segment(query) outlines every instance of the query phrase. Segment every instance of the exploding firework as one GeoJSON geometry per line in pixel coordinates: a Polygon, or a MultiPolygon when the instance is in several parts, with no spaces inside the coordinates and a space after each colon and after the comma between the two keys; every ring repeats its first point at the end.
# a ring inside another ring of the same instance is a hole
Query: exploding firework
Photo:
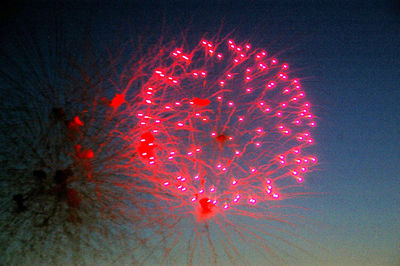
{"type": "Polygon", "coordinates": [[[267,263],[284,262],[279,253],[281,243],[302,250],[289,239],[293,235],[288,228],[302,218],[283,210],[282,200],[308,195],[303,188],[304,177],[318,161],[308,150],[313,143],[310,130],[315,126],[314,117],[299,80],[292,76],[289,65],[269,55],[266,51],[252,48],[250,44],[225,39],[221,41],[202,40],[194,49],[161,44],[146,52],[137,49],[134,53],[117,51],[119,56],[106,57],[87,41],[83,47],[58,46],[42,48],[40,42],[30,47],[26,41],[16,53],[2,54],[2,112],[1,116],[2,176],[1,202],[3,219],[1,226],[2,257],[5,263],[82,263],[109,262],[137,264],[169,263],[204,264],[253,264],[252,256],[257,252],[267,263]],[[60,51],[70,51],[60,56],[60,51]]]}
{"type": "Polygon", "coordinates": [[[137,119],[137,124],[128,137],[140,157],[143,183],[159,203],[159,213],[151,213],[146,229],[159,249],[151,255],[155,262],[158,254],[161,263],[213,264],[227,263],[248,264],[255,263],[250,257],[257,250],[264,260],[271,263],[285,262],[278,252],[281,242],[299,250],[303,249],[289,240],[291,233],[285,226],[295,226],[300,217],[283,211],[282,200],[308,195],[303,186],[305,175],[311,171],[318,159],[307,150],[314,142],[310,132],[316,123],[300,81],[292,75],[289,65],[268,54],[265,50],[253,48],[250,43],[238,43],[230,39],[218,41],[203,40],[192,50],[182,47],[161,50],[156,56],[158,60],[146,82],[141,87],[139,106],[131,115],[137,119]]]}
{"type": "Polygon", "coordinates": [[[130,53],[129,60],[125,60],[115,52],[112,56],[98,45],[94,46],[89,37],[68,44],[59,34],[49,41],[41,38],[37,36],[19,37],[15,40],[2,43],[1,68],[1,171],[1,255],[1,262],[7,264],[73,264],[87,264],[111,262],[124,256],[131,263],[135,263],[133,250],[146,248],[145,242],[133,228],[142,220],[143,213],[149,213],[138,192],[131,188],[135,182],[135,149],[123,137],[134,127],[125,110],[132,110],[135,105],[135,90],[125,93],[124,87],[135,87],[140,80],[141,70],[153,62],[141,60],[141,53],[130,53]],[[125,75],[125,71],[131,71],[134,66],[134,74],[125,75]],[[131,68],[124,69],[120,67],[128,64],[131,68]],[[128,248],[130,256],[125,255],[128,248]]]}

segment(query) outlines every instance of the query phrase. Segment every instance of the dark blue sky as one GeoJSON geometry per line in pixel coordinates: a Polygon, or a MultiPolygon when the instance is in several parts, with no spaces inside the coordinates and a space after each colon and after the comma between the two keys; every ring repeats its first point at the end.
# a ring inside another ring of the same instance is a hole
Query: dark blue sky
{"type": "MultiPolygon", "coordinates": [[[[306,229],[309,238],[321,244],[327,250],[316,256],[318,265],[395,265],[400,263],[400,58],[400,1],[375,1],[132,1],[112,3],[84,1],[80,2],[70,1],[57,5],[43,1],[9,5],[7,15],[3,17],[2,30],[13,30],[13,22],[33,21],[33,26],[38,27],[47,20],[39,14],[55,13],[72,29],[78,25],[89,25],[100,38],[109,38],[129,33],[133,36],[137,34],[170,37],[185,31],[188,39],[199,40],[204,33],[212,35],[222,28],[222,35],[233,31],[236,38],[251,41],[256,47],[265,47],[292,65],[303,80],[304,88],[315,107],[314,112],[318,117],[319,126],[315,131],[316,145],[320,163],[318,170],[310,175],[307,185],[315,191],[328,193],[304,201],[307,207],[315,209],[308,214],[312,219],[321,223],[315,228],[306,229]]],[[[314,259],[304,258],[305,265],[314,259]]]]}

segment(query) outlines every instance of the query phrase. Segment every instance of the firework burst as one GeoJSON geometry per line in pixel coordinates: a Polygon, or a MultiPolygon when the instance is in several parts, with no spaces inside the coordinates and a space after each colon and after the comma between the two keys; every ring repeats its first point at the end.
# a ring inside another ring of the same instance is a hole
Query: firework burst
{"type": "Polygon", "coordinates": [[[182,47],[167,49],[154,56],[158,60],[145,84],[141,86],[140,99],[136,113],[131,112],[138,124],[129,135],[129,140],[135,147],[141,161],[143,182],[152,188],[150,193],[160,202],[159,210],[151,220],[154,242],[161,243],[158,252],[162,263],[215,264],[227,262],[241,264],[251,264],[249,255],[259,250],[265,260],[274,263],[284,262],[278,252],[279,243],[284,243],[299,250],[303,249],[289,240],[291,233],[285,226],[294,226],[302,218],[281,210],[294,207],[281,205],[282,200],[308,195],[303,185],[306,174],[311,171],[317,162],[316,156],[309,154],[308,149],[314,142],[310,132],[316,123],[300,81],[292,76],[289,65],[268,54],[265,50],[252,48],[250,43],[238,43],[230,39],[219,41],[202,40],[193,50],[182,47]]]}
{"type": "MultiPolygon", "coordinates": [[[[126,86],[136,86],[140,78],[140,68],[135,69],[136,76],[131,74],[126,78],[124,70],[119,67],[127,63],[119,56],[123,51],[111,54],[97,45],[88,37],[79,42],[67,42],[58,35],[50,41],[30,36],[2,44],[1,97],[2,104],[1,111],[1,177],[2,181],[1,194],[2,217],[1,228],[1,259],[3,263],[92,264],[96,262],[112,262],[128,249],[131,255],[126,257],[130,263],[135,262],[132,250],[146,248],[145,241],[132,229],[142,218],[145,206],[140,200],[138,192],[127,188],[127,184],[135,184],[135,150],[123,137],[133,128],[124,110],[131,110],[135,103],[135,90],[124,92],[126,86]],[[118,68],[121,72],[114,76],[118,68]]],[[[139,54],[130,53],[129,66],[135,67],[134,61],[143,68],[149,63],[140,59],[139,54]]]]}
{"type": "Polygon", "coordinates": [[[188,264],[253,264],[252,254],[260,254],[264,262],[273,263],[285,262],[280,253],[282,243],[298,250],[304,250],[290,240],[292,236],[299,237],[289,229],[305,219],[289,211],[293,206],[281,204],[283,200],[309,195],[304,188],[304,179],[317,163],[317,158],[308,151],[314,141],[310,133],[316,123],[300,81],[292,75],[289,65],[268,54],[265,50],[253,48],[250,43],[238,43],[230,39],[217,40],[203,40],[194,48],[159,43],[149,50],[117,51],[116,55],[107,57],[88,41],[82,46],[68,45],[43,48],[38,42],[31,46],[24,41],[17,53],[3,53],[2,92],[2,172],[1,204],[2,208],[2,256],[6,263],[71,263],[92,264],[96,262],[188,264]]]}

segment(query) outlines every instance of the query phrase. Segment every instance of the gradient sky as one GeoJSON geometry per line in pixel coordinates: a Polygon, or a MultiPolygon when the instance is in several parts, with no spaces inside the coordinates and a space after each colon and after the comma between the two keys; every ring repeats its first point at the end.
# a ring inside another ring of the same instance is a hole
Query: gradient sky
{"type": "MultiPolygon", "coordinates": [[[[222,28],[222,36],[234,30],[234,35],[245,40],[251,40],[255,47],[265,47],[292,65],[303,80],[305,90],[314,106],[314,112],[318,117],[318,126],[314,133],[316,141],[315,149],[319,155],[319,167],[308,178],[307,184],[313,191],[322,192],[319,196],[300,201],[302,205],[314,209],[306,214],[318,224],[301,229],[305,236],[325,248],[313,258],[306,257],[299,259],[299,264],[308,265],[400,265],[400,80],[400,1],[376,1],[142,1],[119,2],[111,4],[96,2],[68,2],[57,7],[56,12],[74,27],[82,22],[91,25],[93,31],[106,38],[118,32],[164,34],[167,40],[169,35],[185,32],[189,39],[193,37],[199,39],[205,33],[212,34],[222,28]]],[[[28,18],[40,25],[41,18],[37,18],[43,9],[52,10],[55,6],[44,1],[17,5],[9,5],[7,15],[2,18],[7,23],[16,18],[28,18]]],[[[8,23],[7,30],[12,30],[8,23]]]]}

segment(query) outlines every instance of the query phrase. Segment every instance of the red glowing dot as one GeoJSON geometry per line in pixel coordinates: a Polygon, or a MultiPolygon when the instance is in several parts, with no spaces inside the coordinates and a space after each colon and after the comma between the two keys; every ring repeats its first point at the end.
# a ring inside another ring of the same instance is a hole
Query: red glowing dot
{"type": "Polygon", "coordinates": [[[207,106],[212,102],[208,99],[202,99],[195,97],[197,98],[194,98],[191,102],[195,105],[200,106],[198,107],[203,107],[207,106]]]}
{"type": "Polygon", "coordinates": [[[212,209],[213,205],[209,199],[207,198],[203,198],[199,200],[199,203],[201,207],[201,211],[203,214],[207,214],[212,212],[212,209]]]}

